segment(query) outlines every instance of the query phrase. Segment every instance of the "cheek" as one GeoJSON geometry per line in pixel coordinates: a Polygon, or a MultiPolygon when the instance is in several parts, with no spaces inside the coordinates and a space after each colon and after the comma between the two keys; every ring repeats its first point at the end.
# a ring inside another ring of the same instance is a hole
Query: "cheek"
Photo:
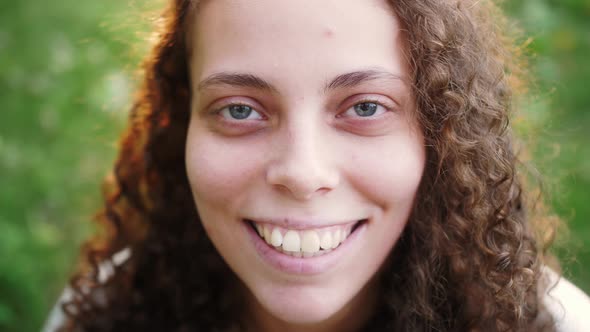
{"type": "Polygon", "coordinates": [[[257,169],[256,155],[245,147],[237,148],[234,142],[230,145],[202,129],[196,130],[190,128],[188,135],[186,149],[186,170],[196,206],[203,225],[209,237],[223,256],[234,249],[230,249],[240,241],[235,231],[235,223],[230,222],[237,208],[242,205],[242,200],[247,196],[248,188],[252,187],[252,182],[257,169]]]}
{"type": "Polygon", "coordinates": [[[422,177],[425,163],[425,149],[420,136],[412,135],[400,135],[386,138],[378,142],[357,148],[351,155],[354,160],[348,164],[355,165],[347,170],[354,185],[374,201],[379,203],[384,208],[388,208],[394,205],[407,205],[412,203],[422,177]]]}
{"type": "Polygon", "coordinates": [[[208,135],[200,135],[189,132],[186,151],[186,167],[189,180],[198,208],[203,204],[219,206],[226,209],[235,203],[238,193],[244,193],[255,176],[259,168],[256,153],[240,144],[226,144],[218,139],[213,138],[208,135]]]}

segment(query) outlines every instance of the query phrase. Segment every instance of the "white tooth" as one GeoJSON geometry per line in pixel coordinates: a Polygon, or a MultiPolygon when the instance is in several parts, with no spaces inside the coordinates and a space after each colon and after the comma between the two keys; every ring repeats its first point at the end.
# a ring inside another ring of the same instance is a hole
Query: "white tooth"
{"type": "Polygon", "coordinates": [[[271,235],[269,226],[265,225],[264,227],[263,225],[263,236],[265,240],[268,244],[271,244],[271,235]]]}
{"type": "Polygon", "coordinates": [[[344,242],[348,236],[350,232],[350,229],[347,229],[342,231],[341,236],[342,237],[341,242],[344,242]]]}
{"type": "Polygon", "coordinates": [[[296,251],[298,252],[291,252],[291,255],[294,257],[301,258],[302,256],[302,252],[300,251],[296,251]]]}
{"type": "Polygon", "coordinates": [[[334,231],[332,238],[332,248],[336,248],[340,244],[341,238],[341,233],[340,229],[336,229],[338,230],[334,231]]]}
{"type": "Polygon", "coordinates": [[[321,248],[324,249],[328,249],[332,248],[332,236],[331,232],[325,232],[321,238],[320,245],[321,248]]]}
{"type": "Polygon", "coordinates": [[[320,247],[320,240],[318,235],[316,231],[306,231],[302,233],[301,242],[301,251],[309,253],[313,253],[319,251],[320,247]]]}
{"type": "Polygon", "coordinates": [[[276,228],[272,231],[271,236],[271,244],[276,247],[277,247],[281,246],[283,242],[283,238],[278,228],[276,228]]]}
{"type": "Polygon", "coordinates": [[[284,235],[282,246],[284,250],[294,252],[299,252],[301,247],[300,245],[301,243],[299,235],[297,232],[290,230],[284,235]]]}
{"type": "Polygon", "coordinates": [[[320,251],[312,253],[304,252],[303,251],[302,256],[305,258],[313,257],[320,251]]]}
{"type": "Polygon", "coordinates": [[[264,236],[262,235],[264,235],[262,226],[258,224],[255,224],[255,226],[259,235],[262,237],[264,236]]]}

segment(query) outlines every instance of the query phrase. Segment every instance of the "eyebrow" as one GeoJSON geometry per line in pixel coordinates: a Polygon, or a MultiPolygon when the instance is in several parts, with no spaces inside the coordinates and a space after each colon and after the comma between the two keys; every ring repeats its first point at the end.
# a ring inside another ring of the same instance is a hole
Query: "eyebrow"
{"type": "Polygon", "coordinates": [[[273,87],[270,83],[259,77],[255,75],[247,73],[242,73],[220,72],[221,73],[216,73],[209,76],[203,80],[198,84],[198,90],[200,90],[211,87],[217,85],[228,85],[238,87],[244,87],[270,91],[276,92],[278,90],[273,87]]]}
{"type": "MultiPolygon", "coordinates": [[[[198,85],[198,90],[209,88],[218,85],[227,85],[237,87],[251,88],[273,92],[278,92],[278,89],[270,83],[262,78],[249,73],[227,72],[219,72],[211,75],[201,81],[198,85]]],[[[370,81],[379,80],[404,81],[402,77],[382,69],[366,69],[338,75],[325,85],[324,92],[341,88],[350,88],[370,81]]]]}
{"type": "Polygon", "coordinates": [[[400,75],[397,75],[387,71],[379,69],[368,69],[364,70],[356,71],[339,75],[333,79],[330,83],[325,86],[324,91],[333,90],[341,88],[353,87],[371,81],[377,80],[404,81],[400,75]]]}

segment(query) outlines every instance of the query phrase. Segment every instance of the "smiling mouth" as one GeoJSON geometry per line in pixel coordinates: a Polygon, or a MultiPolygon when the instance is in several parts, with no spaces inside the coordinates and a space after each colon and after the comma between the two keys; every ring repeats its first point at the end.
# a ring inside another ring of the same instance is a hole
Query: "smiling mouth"
{"type": "Polygon", "coordinates": [[[244,219],[269,246],[282,253],[296,257],[314,257],[326,254],[340,246],[348,237],[351,234],[363,224],[367,222],[366,218],[353,223],[346,224],[314,229],[299,230],[283,228],[269,223],[261,223],[248,219],[244,219]]]}

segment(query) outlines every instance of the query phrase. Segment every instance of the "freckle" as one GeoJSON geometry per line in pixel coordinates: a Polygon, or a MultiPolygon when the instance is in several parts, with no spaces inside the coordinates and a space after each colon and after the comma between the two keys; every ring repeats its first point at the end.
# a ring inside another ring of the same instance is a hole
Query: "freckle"
{"type": "Polygon", "coordinates": [[[324,36],[328,38],[329,38],[333,37],[334,33],[331,29],[327,28],[324,32],[324,36]]]}

